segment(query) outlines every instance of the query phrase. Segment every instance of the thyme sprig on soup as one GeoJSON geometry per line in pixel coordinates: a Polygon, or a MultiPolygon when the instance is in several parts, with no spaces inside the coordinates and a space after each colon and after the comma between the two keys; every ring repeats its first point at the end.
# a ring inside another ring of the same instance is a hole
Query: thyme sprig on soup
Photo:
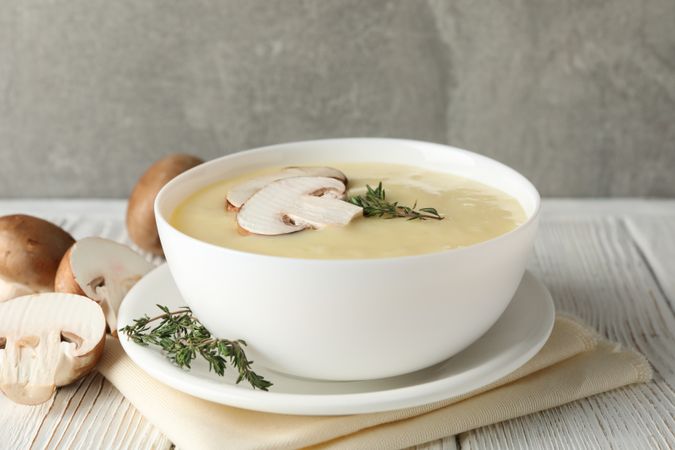
{"type": "Polygon", "coordinates": [[[211,184],[189,196],[176,209],[171,218],[172,225],[186,234],[209,243],[247,252],[280,256],[321,259],[380,258],[430,253],[471,245],[497,237],[514,229],[526,220],[526,215],[518,200],[499,190],[466,178],[404,165],[369,163],[355,163],[309,167],[269,168],[211,184]]]}

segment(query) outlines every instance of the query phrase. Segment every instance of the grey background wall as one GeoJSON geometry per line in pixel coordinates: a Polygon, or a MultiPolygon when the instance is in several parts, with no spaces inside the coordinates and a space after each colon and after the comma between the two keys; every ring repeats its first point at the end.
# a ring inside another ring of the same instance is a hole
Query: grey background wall
{"type": "Polygon", "coordinates": [[[385,0],[173,0],[10,0],[0,3],[0,197],[71,196],[123,197],[148,164],[167,152],[190,152],[209,158],[259,145],[311,138],[349,136],[394,136],[449,143],[490,155],[526,173],[547,196],[674,196],[675,184],[675,0],[550,0],[529,2],[514,0],[459,1],[385,0]]]}

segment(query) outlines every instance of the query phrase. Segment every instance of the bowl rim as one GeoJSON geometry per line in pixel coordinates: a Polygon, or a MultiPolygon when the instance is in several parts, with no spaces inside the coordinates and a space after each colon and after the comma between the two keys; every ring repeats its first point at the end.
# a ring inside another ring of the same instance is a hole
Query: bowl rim
{"type": "Polygon", "coordinates": [[[519,172],[509,166],[494,159],[478,153],[445,144],[419,140],[378,137],[348,137],[295,141],[263,146],[228,154],[209,160],[182,173],[172,179],[162,187],[156,196],[153,205],[156,224],[159,230],[164,226],[192,244],[239,257],[282,261],[286,263],[310,263],[327,265],[332,264],[352,264],[393,263],[405,260],[410,261],[417,258],[427,258],[442,257],[449,254],[458,254],[498,243],[522,232],[537,222],[541,209],[541,197],[537,189],[531,181],[519,172]],[[510,231],[487,240],[466,246],[418,254],[388,257],[364,258],[306,258],[249,252],[222,246],[204,241],[191,236],[174,227],[161,211],[160,205],[169,190],[191,176],[196,171],[206,165],[215,164],[224,159],[268,152],[275,148],[284,147],[301,144],[305,145],[315,143],[344,143],[350,141],[386,141],[415,144],[430,144],[443,147],[464,155],[495,165],[501,170],[509,172],[522,182],[531,193],[535,202],[533,210],[528,219],[510,231]]]}

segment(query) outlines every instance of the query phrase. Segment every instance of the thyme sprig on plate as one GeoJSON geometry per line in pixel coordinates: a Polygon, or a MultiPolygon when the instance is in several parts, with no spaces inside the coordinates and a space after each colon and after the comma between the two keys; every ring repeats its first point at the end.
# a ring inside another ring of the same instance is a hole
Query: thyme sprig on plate
{"type": "Polygon", "coordinates": [[[265,391],[273,384],[251,370],[252,361],[248,361],[243,348],[247,343],[242,340],[235,340],[217,339],[211,336],[210,332],[194,317],[189,307],[182,307],[172,312],[166,306],[156,305],[163,313],[152,318],[146,315],[139,319],[135,319],[133,324],[123,327],[119,331],[127,335],[133,342],[145,346],[154,345],[160,347],[168,358],[179,367],[190,369],[192,361],[198,356],[203,357],[209,364],[209,369],[222,377],[228,363],[239,371],[236,383],[246,380],[253,388],[265,391]],[[159,322],[154,328],[149,324],[159,322]]]}
{"type": "Polygon", "coordinates": [[[349,202],[362,208],[364,216],[369,217],[373,216],[377,217],[392,218],[406,218],[409,220],[424,220],[428,219],[441,220],[445,217],[442,217],[435,208],[427,207],[416,210],[417,202],[411,207],[399,205],[398,202],[390,202],[386,200],[386,194],[381,181],[375,189],[366,184],[366,191],[365,195],[357,195],[349,198],[349,202]]]}

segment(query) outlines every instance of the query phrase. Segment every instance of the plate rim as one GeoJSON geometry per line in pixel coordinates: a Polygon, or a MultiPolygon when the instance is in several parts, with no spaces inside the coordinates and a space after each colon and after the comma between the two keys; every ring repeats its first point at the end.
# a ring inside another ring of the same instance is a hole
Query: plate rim
{"type": "MultiPolygon", "coordinates": [[[[423,405],[463,395],[488,385],[511,373],[526,363],[544,346],[552,331],[555,320],[555,309],[552,297],[545,285],[530,271],[525,271],[521,283],[530,282],[543,293],[544,320],[538,321],[527,331],[534,336],[528,345],[513,346],[498,358],[504,360],[487,372],[480,373],[480,366],[453,376],[397,388],[344,394],[302,394],[254,390],[247,387],[228,383],[219,383],[194,375],[187,371],[162,370],[163,364],[144,363],[144,353],[158,351],[151,348],[140,346],[125,338],[119,340],[125,352],[140,369],[159,382],[179,391],[201,399],[229,406],[264,412],[294,415],[340,415],[382,412],[423,405]],[[457,376],[468,378],[459,389],[454,385],[458,383],[457,376]]],[[[132,321],[127,319],[130,303],[126,300],[134,297],[134,292],[141,289],[142,285],[153,281],[155,277],[171,276],[168,265],[164,263],[151,271],[131,289],[120,306],[117,323],[121,327],[132,321]]],[[[165,364],[175,368],[169,360],[164,360],[165,364]]]]}

